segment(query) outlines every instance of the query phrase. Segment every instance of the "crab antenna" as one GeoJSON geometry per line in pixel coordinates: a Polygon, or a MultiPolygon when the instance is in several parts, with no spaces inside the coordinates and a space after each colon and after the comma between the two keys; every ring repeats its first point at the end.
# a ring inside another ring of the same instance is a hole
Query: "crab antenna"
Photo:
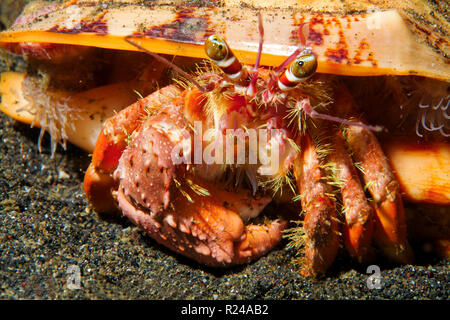
{"type": "Polygon", "coordinates": [[[347,125],[362,127],[362,128],[376,132],[382,132],[385,128],[381,126],[373,126],[365,124],[344,119],[326,114],[319,113],[313,109],[309,102],[309,99],[304,99],[297,102],[296,108],[304,111],[307,115],[314,119],[321,119],[334,122],[341,123],[347,125]]]}
{"type": "Polygon", "coordinates": [[[306,47],[306,41],[303,31],[303,27],[308,23],[301,23],[299,27],[299,35],[300,43],[301,47],[306,47]]]}
{"type": "Polygon", "coordinates": [[[203,86],[190,75],[179,67],[173,63],[161,56],[148,50],[133,40],[131,40],[131,36],[125,37],[125,41],[139,49],[150,55],[157,60],[165,64],[176,71],[177,72],[183,77],[193,84],[202,92],[206,92],[210,91],[207,87],[203,86]]]}
{"type": "Polygon", "coordinates": [[[257,71],[259,67],[262,54],[263,45],[264,37],[264,32],[262,16],[260,12],[258,12],[258,21],[259,33],[260,37],[259,40],[259,44],[257,56],[256,61],[254,66],[254,70],[257,71]]]}
{"type": "Polygon", "coordinates": [[[260,12],[258,12],[258,25],[260,38],[259,39],[259,43],[257,56],[251,77],[250,83],[247,90],[247,94],[250,96],[254,96],[256,93],[256,84],[258,77],[258,69],[260,65],[260,62],[262,54],[264,37],[264,30],[263,25],[262,16],[260,12]]]}
{"type": "Polygon", "coordinates": [[[281,64],[275,69],[274,73],[277,75],[287,67],[300,53],[302,49],[298,48],[281,64]]]}
{"type": "Polygon", "coordinates": [[[301,51],[305,49],[306,45],[306,40],[303,31],[303,27],[308,23],[301,23],[298,30],[300,43],[299,44],[299,48],[296,49],[286,60],[282,62],[282,64],[277,67],[274,72],[277,75],[287,67],[297,56],[301,51]]]}

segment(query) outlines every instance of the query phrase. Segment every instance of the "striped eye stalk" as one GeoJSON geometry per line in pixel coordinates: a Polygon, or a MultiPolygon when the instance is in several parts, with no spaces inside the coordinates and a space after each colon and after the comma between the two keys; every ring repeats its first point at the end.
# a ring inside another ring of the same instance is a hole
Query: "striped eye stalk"
{"type": "Polygon", "coordinates": [[[249,81],[249,75],[247,71],[238,60],[227,44],[224,39],[216,35],[211,35],[205,42],[205,51],[207,55],[224,73],[228,77],[230,81],[236,84],[243,85],[248,85],[249,81]]]}
{"type": "Polygon", "coordinates": [[[291,62],[285,70],[278,78],[278,86],[280,90],[285,91],[295,87],[299,83],[304,81],[310,78],[315,72],[317,68],[317,59],[315,55],[310,53],[299,55],[296,59],[291,62]]]}

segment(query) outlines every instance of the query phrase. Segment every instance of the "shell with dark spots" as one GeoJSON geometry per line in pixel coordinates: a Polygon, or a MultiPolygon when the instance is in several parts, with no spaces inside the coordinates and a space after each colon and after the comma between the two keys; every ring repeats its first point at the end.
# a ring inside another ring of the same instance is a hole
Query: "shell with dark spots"
{"type": "Polygon", "coordinates": [[[86,1],[68,1],[50,6],[46,1],[34,1],[10,29],[0,33],[0,43],[9,44],[33,42],[60,45],[78,45],[120,50],[139,50],[123,39],[128,36],[138,38],[140,44],[156,53],[199,58],[204,57],[203,43],[212,34],[221,34],[244,64],[253,64],[256,58],[258,45],[258,28],[257,17],[260,13],[264,20],[264,50],[261,56],[261,66],[278,66],[297,48],[302,37],[319,59],[318,72],[354,76],[393,75],[417,75],[449,82],[449,35],[450,25],[446,16],[447,6],[434,1],[396,0],[351,0],[309,1],[286,0],[282,2],[249,0],[237,1],[184,1],[178,4],[172,1],[160,0],[149,1],[133,0],[112,1],[90,0],[86,1]]]}

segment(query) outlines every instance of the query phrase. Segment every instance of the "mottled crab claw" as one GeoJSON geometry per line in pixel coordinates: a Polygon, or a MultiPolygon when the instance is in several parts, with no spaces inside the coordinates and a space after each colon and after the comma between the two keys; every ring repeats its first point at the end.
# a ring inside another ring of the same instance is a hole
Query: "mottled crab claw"
{"type": "Polygon", "coordinates": [[[141,206],[134,204],[133,198],[126,196],[123,190],[119,188],[117,197],[122,213],[159,243],[172,250],[206,265],[218,267],[245,263],[261,256],[268,252],[279,243],[282,237],[282,231],[286,225],[286,221],[274,220],[261,224],[245,224],[241,216],[246,210],[252,210],[261,211],[270,200],[266,198],[254,200],[249,191],[231,192],[221,189],[216,185],[204,182],[195,181],[211,194],[201,195],[191,191],[187,197],[179,194],[173,197],[170,207],[156,214],[150,212],[141,206]]]}
{"type": "Polygon", "coordinates": [[[127,138],[141,123],[142,118],[146,115],[146,109],[148,106],[159,107],[171,99],[181,91],[176,86],[168,86],[155,92],[124,109],[116,115],[106,121],[97,139],[97,142],[93,154],[92,161],[85,175],[84,182],[84,190],[89,201],[96,211],[102,213],[110,212],[116,210],[116,206],[115,201],[112,195],[112,191],[117,189],[117,185],[112,176],[118,164],[120,158],[127,145],[127,138]]]}

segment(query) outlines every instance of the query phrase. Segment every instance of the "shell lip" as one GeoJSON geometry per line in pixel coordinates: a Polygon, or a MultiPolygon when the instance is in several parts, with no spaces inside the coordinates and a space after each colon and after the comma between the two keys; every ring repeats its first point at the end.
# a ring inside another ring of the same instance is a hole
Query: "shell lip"
{"type": "MultiPolygon", "coordinates": [[[[124,50],[131,51],[139,51],[139,49],[125,41],[123,37],[119,36],[101,34],[85,33],[65,33],[45,31],[27,31],[13,32],[5,31],[0,33],[0,43],[10,43],[31,42],[42,43],[44,38],[47,43],[79,45],[84,46],[93,46],[106,49],[124,50]]],[[[418,72],[411,70],[403,70],[373,66],[340,63],[332,60],[320,60],[317,71],[318,73],[322,73],[353,76],[371,76],[394,75],[418,75],[430,77],[450,83],[450,79],[443,74],[432,72],[427,75],[423,75],[418,72]]],[[[187,41],[172,40],[161,38],[154,38],[144,35],[135,35],[130,38],[142,41],[142,45],[157,53],[207,59],[204,51],[202,42],[194,41],[187,41]]],[[[261,65],[268,66],[278,66],[285,60],[286,56],[282,54],[278,55],[270,53],[263,53],[261,59],[261,65]]],[[[232,49],[243,63],[252,65],[256,59],[257,53],[252,51],[240,49],[232,49]]]]}
{"type": "Polygon", "coordinates": [[[269,0],[264,2],[252,0],[216,2],[212,1],[175,3],[171,1],[160,0],[149,3],[138,0],[124,0],[106,3],[100,0],[85,1],[67,1],[55,4],[44,1],[33,1],[24,10],[11,29],[0,34],[0,42],[45,42],[92,46],[122,50],[138,50],[124,41],[124,37],[130,36],[142,39],[142,43],[153,52],[199,58],[206,58],[201,44],[212,34],[219,34],[225,38],[241,62],[250,65],[254,64],[258,48],[258,14],[263,16],[265,35],[264,46],[261,64],[267,66],[277,66],[299,46],[299,32],[304,36],[306,43],[319,58],[318,72],[354,76],[393,75],[418,75],[450,82],[450,61],[448,57],[448,26],[442,18],[443,12],[429,13],[424,11],[433,7],[409,1],[388,1],[372,4],[347,0],[329,4],[325,2],[305,3],[295,0],[275,1],[269,0]],[[430,30],[431,22],[440,23],[439,28],[430,30]],[[423,13],[423,17],[415,19],[418,13],[423,13]]]}

